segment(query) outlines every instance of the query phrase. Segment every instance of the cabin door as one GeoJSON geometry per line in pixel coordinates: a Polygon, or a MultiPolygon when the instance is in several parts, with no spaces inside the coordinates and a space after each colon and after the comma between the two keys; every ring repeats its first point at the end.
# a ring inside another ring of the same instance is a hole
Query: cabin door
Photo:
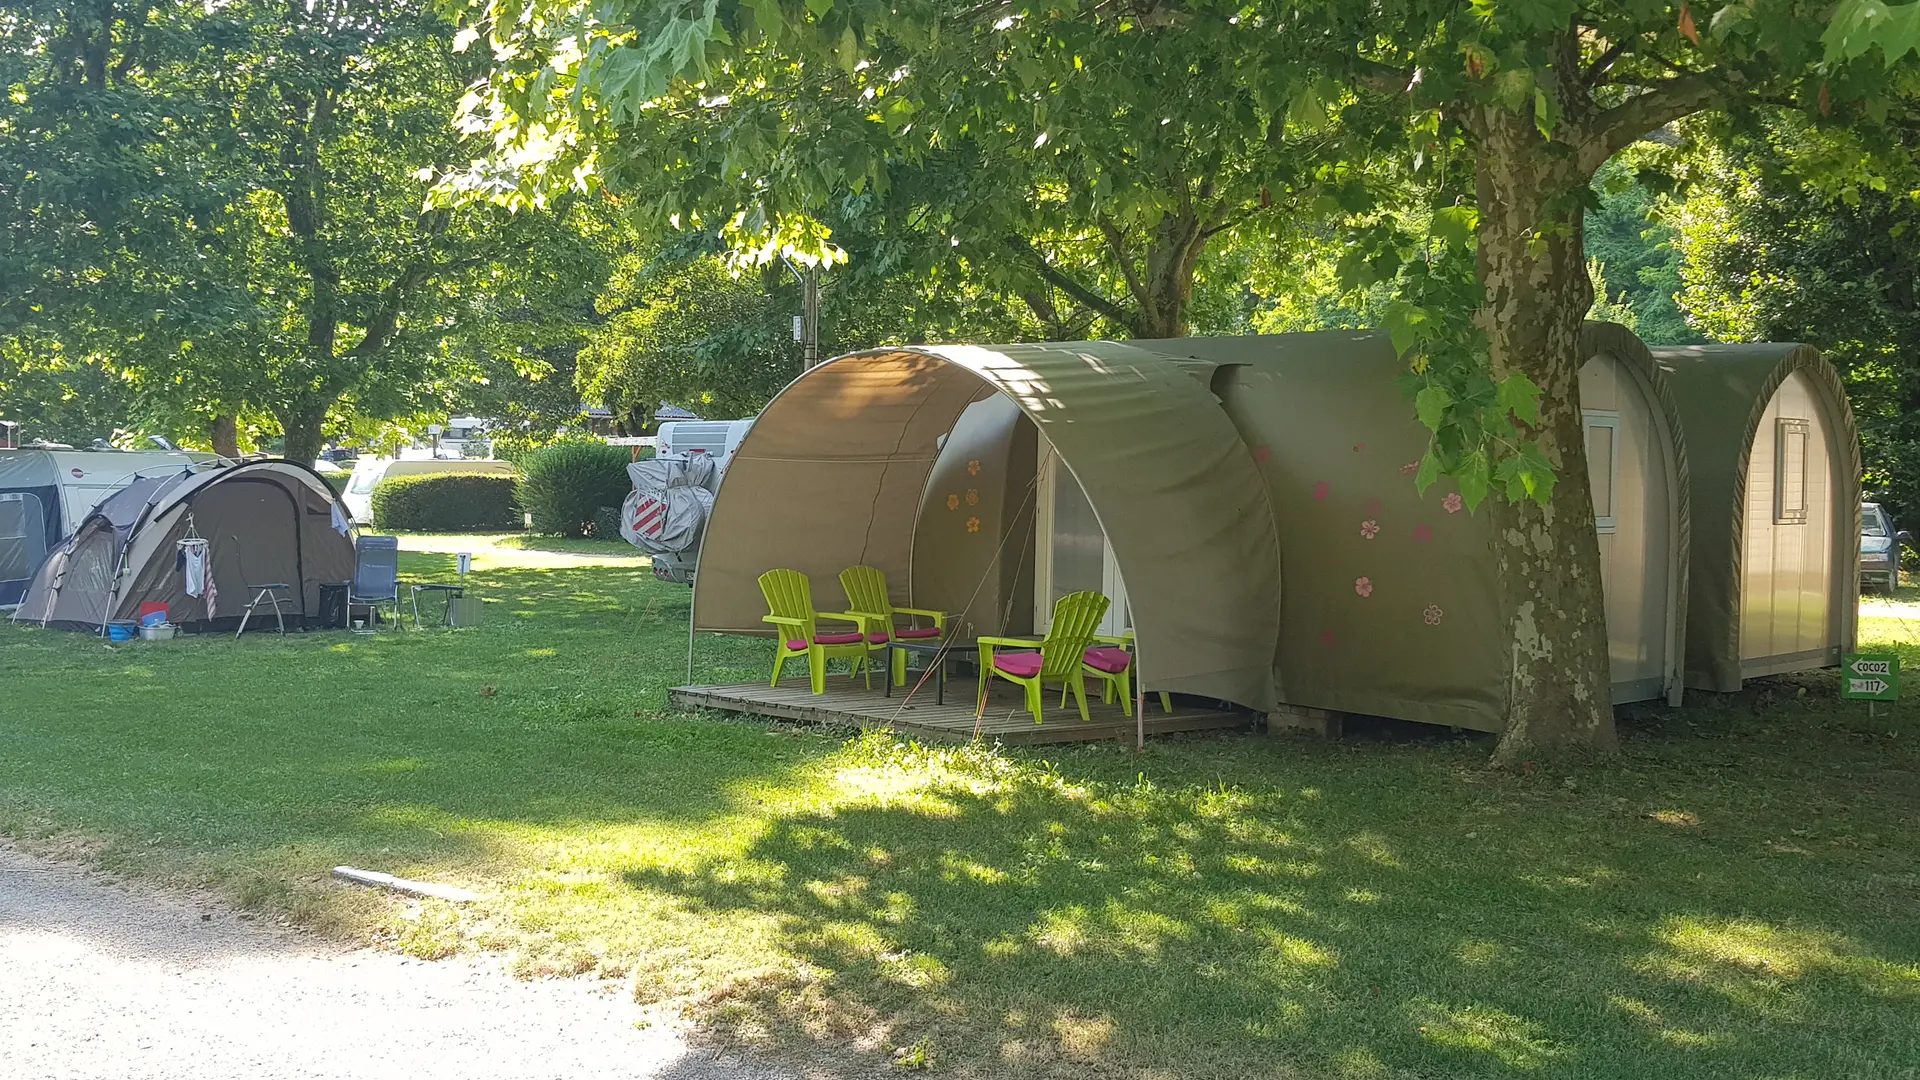
{"type": "Polygon", "coordinates": [[[1045,634],[1050,627],[1053,608],[1060,597],[1079,591],[1102,592],[1112,601],[1099,633],[1117,636],[1131,625],[1125,589],[1114,554],[1091,503],[1065,463],[1042,435],[1038,445],[1038,467],[1034,626],[1036,633],[1045,634]]]}

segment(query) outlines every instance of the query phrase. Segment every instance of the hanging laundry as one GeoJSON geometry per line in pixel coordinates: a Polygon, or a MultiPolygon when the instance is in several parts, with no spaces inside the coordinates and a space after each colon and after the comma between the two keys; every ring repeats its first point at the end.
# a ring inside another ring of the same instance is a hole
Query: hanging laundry
{"type": "Polygon", "coordinates": [[[191,538],[178,541],[185,583],[185,590],[188,596],[197,598],[202,596],[207,584],[209,545],[205,539],[191,538]]]}
{"type": "Polygon", "coordinates": [[[350,523],[342,511],[340,504],[337,500],[331,504],[331,524],[335,531],[342,536],[349,535],[350,523]]]}

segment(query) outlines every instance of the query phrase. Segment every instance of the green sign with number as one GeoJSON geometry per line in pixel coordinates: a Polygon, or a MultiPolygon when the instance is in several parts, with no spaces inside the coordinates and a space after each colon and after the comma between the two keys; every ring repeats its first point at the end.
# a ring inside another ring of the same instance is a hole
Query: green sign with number
{"type": "Polygon", "coordinates": [[[1842,670],[1842,697],[1846,699],[1877,701],[1896,701],[1899,696],[1899,657],[1895,654],[1851,654],[1845,657],[1842,670]]]}

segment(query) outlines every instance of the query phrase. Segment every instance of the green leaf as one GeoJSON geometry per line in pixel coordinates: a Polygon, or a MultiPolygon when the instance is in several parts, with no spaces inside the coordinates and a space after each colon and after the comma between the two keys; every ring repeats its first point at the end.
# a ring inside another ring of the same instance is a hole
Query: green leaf
{"type": "Polygon", "coordinates": [[[1517,420],[1525,424],[1537,426],[1540,422],[1539,403],[1541,392],[1539,387],[1523,374],[1514,373],[1502,380],[1498,385],[1495,407],[1503,414],[1510,414],[1517,420]]]}
{"type": "Polygon", "coordinates": [[[1556,99],[1542,87],[1536,86],[1534,93],[1534,118],[1536,127],[1545,139],[1551,140],[1559,117],[1559,109],[1556,99]]]}
{"type": "Polygon", "coordinates": [[[1491,481],[1489,462],[1484,451],[1475,449],[1463,456],[1459,466],[1453,473],[1467,507],[1470,511],[1475,509],[1486,499],[1491,481]]]}
{"type": "Polygon", "coordinates": [[[1435,483],[1441,474],[1442,464],[1430,446],[1421,459],[1415,477],[1416,491],[1422,495],[1435,483]]]}
{"type": "Polygon", "coordinates": [[[1420,422],[1431,431],[1438,431],[1445,419],[1446,411],[1453,403],[1453,396],[1446,388],[1431,384],[1415,394],[1415,409],[1420,422]]]}
{"type": "Polygon", "coordinates": [[[805,6],[808,11],[817,20],[824,20],[826,16],[834,7],[834,0],[805,0],[805,6]]]}
{"type": "Polygon", "coordinates": [[[1495,98],[1510,111],[1519,112],[1529,104],[1535,88],[1533,71],[1526,68],[1516,68],[1500,72],[1493,78],[1495,98]]]}
{"type": "Polygon", "coordinates": [[[1443,208],[1435,212],[1429,227],[1434,236],[1461,250],[1469,250],[1479,224],[1477,210],[1474,206],[1458,205],[1443,208]]]}

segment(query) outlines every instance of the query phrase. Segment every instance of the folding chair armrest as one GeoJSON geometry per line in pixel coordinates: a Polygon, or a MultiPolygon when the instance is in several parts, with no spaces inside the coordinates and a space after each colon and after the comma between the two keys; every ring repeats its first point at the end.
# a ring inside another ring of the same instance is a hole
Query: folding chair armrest
{"type": "Polygon", "coordinates": [[[1092,639],[1096,643],[1125,647],[1132,644],[1132,637],[1128,635],[1105,635],[1095,634],[1092,639]]]}

